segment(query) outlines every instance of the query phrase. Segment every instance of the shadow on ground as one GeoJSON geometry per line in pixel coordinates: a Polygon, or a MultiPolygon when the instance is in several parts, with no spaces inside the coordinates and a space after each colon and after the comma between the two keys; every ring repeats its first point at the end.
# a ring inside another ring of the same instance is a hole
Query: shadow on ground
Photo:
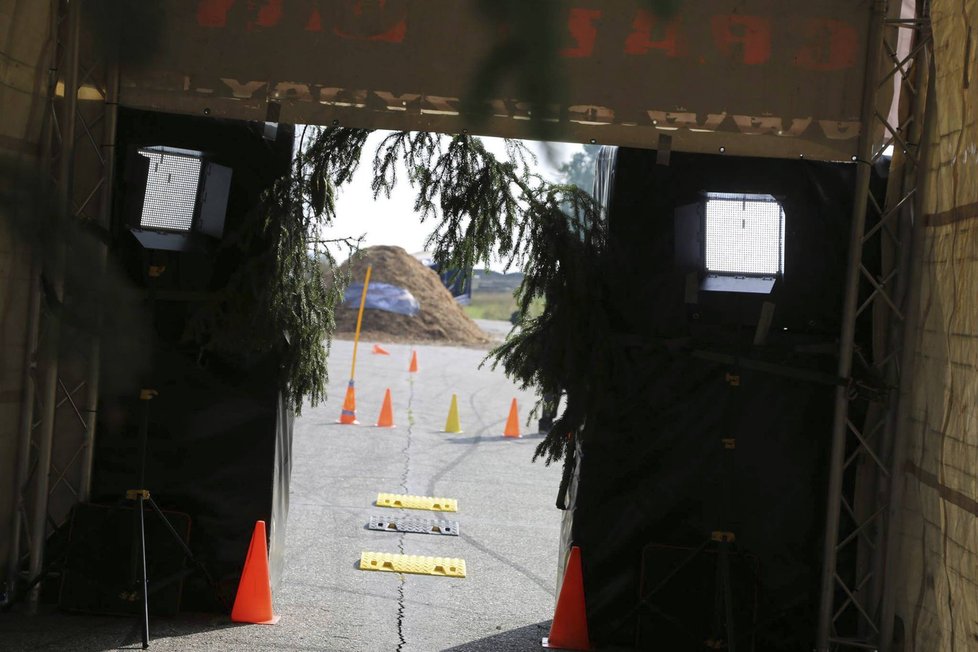
{"type": "Polygon", "coordinates": [[[543,622],[504,632],[491,636],[466,643],[445,650],[442,652],[527,652],[531,651],[535,652],[541,649],[541,639],[547,636],[549,632],[551,621],[543,622]]]}
{"type": "MultiPolygon", "coordinates": [[[[6,652],[25,652],[39,650],[69,650],[76,652],[141,649],[141,621],[136,617],[75,614],[53,610],[32,616],[21,613],[8,613],[0,615],[0,648],[6,652]]],[[[229,621],[227,616],[215,614],[185,614],[173,618],[151,617],[151,640],[173,638],[242,626],[229,621]]]]}
{"type": "Polygon", "coordinates": [[[544,434],[534,433],[520,436],[519,438],[508,438],[501,435],[487,435],[457,436],[445,439],[446,442],[453,444],[490,444],[494,443],[509,444],[523,440],[539,440],[545,438],[544,434]]]}

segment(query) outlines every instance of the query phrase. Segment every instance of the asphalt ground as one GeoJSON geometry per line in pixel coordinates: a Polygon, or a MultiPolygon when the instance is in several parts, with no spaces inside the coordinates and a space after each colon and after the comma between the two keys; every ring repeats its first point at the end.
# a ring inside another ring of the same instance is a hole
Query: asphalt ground
{"type": "MultiPolygon", "coordinates": [[[[351,363],[352,341],[335,341],[329,361],[331,381],[328,402],[315,408],[307,407],[295,424],[285,575],[274,597],[274,610],[282,619],[275,625],[238,625],[217,614],[153,619],[151,650],[297,650],[429,652],[439,650],[458,652],[539,650],[553,614],[560,512],[553,506],[561,469],[530,462],[540,436],[524,422],[535,397],[518,389],[499,372],[481,366],[485,350],[435,346],[384,345],[390,356],[371,354],[373,342],[360,343],[356,385],[358,427],[337,424],[351,363]],[[358,570],[361,551],[460,558],[467,562],[465,579],[358,570]],[[440,518],[459,521],[460,536],[379,532],[365,528],[370,516],[440,518]],[[460,505],[457,514],[374,507],[378,491],[455,498],[460,505]],[[501,437],[512,398],[516,397],[525,434],[520,440],[501,437]],[[395,429],[374,428],[386,387],[392,389],[395,429]],[[463,434],[443,433],[452,393],[457,394],[463,434]],[[418,352],[419,372],[407,373],[411,350],[418,352]]],[[[139,648],[139,629],[132,619],[52,613],[30,616],[14,613],[0,616],[0,650],[106,650],[139,648]]]]}

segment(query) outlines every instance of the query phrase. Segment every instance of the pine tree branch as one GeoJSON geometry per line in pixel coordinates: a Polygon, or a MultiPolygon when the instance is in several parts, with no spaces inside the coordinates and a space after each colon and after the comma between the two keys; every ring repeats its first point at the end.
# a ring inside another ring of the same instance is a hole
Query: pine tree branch
{"type": "MultiPolygon", "coordinates": [[[[385,136],[373,152],[371,189],[375,198],[388,197],[399,182],[406,182],[415,192],[414,208],[420,220],[434,225],[426,243],[443,269],[469,269],[498,255],[510,264],[524,265],[525,277],[517,295],[520,331],[489,354],[511,378],[548,396],[567,395],[567,407],[536,452],[549,463],[562,458],[569,444],[568,433],[580,431],[595,370],[610,361],[599,341],[605,325],[590,311],[577,308],[581,296],[601,298],[604,291],[599,282],[607,240],[604,223],[591,196],[575,186],[550,183],[535,172],[536,157],[519,141],[506,141],[507,158],[500,160],[479,139],[465,134],[448,137],[425,133],[394,132],[385,136]],[[530,318],[530,307],[539,298],[546,302],[542,315],[530,318]]],[[[327,381],[326,357],[335,325],[333,318],[349,279],[341,276],[337,261],[326,245],[341,243],[354,253],[360,241],[325,235],[336,216],[336,193],[358,172],[369,130],[334,127],[306,131],[289,176],[275,183],[263,200],[261,234],[270,244],[267,255],[256,257],[251,268],[236,281],[241,291],[258,298],[250,313],[264,316],[256,324],[253,319],[234,324],[245,306],[230,303],[215,324],[226,328],[229,339],[250,344],[253,349],[276,351],[282,360],[281,380],[297,413],[305,400],[314,405],[324,398],[327,381]]]]}

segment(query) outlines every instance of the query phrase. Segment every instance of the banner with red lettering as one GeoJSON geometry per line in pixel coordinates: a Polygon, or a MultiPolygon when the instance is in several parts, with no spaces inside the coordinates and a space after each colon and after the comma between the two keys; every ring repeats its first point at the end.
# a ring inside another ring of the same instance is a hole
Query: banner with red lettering
{"type": "Polygon", "coordinates": [[[674,150],[847,161],[856,151],[871,1],[867,0],[488,0],[156,0],[159,31],[137,47],[146,48],[123,69],[121,99],[124,106],[252,120],[486,134],[656,148],[667,135],[674,150]]]}

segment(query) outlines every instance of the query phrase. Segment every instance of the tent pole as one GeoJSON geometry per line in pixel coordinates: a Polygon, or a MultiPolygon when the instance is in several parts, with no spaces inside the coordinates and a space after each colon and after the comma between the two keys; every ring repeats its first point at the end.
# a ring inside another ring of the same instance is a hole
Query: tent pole
{"type": "Polygon", "coordinates": [[[904,482],[904,467],[910,427],[913,384],[913,372],[919,323],[919,300],[922,272],[926,206],[925,202],[929,194],[932,151],[935,140],[936,122],[934,118],[936,111],[936,73],[928,50],[924,48],[919,65],[929,73],[928,78],[918,163],[915,173],[918,182],[914,205],[910,262],[910,281],[905,305],[906,319],[902,335],[901,376],[890,478],[890,487],[880,615],[880,627],[881,631],[880,652],[892,652],[896,597],[894,589],[898,575],[904,482]]]}
{"type": "MultiPolygon", "coordinates": [[[[59,314],[49,314],[46,319],[40,358],[43,374],[40,385],[41,419],[38,436],[38,452],[30,527],[30,555],[29,576],[32,581],[41,574],[47,533],[47,515],[59,369],[60,331],[59,314]]],[[[62,120],[62,143],[58,183],[58,219],[62,223],[70,218],[72,198],[72,177],[73,173],[79,78],[80,21],[81,15],[80,0],[70,0],[68,7],[64,96],[64,110],[62,120]]],[[[64,297],[64,269],[66,254],[66,245],[62,233],[55,235],[53,266],[49,278],[55,301],[62,302],[64,297]]],[[[40,582],[34,584],[29,595],[29,608],[32,613],[36,611],[40,597],[40,582]]]]}
{"type": "MultiPolygon", "coordinates": [[[[860,124],[861,128],[856,159],[857,170],[852,213],[848,261],[839,350],[838,377],[848,379],[851,374],[861,270],[863,243],[870,183],[877,90],[883,43],[883,30],[887,9],[887,0],[873,0],[868,39],[860,124]]],[[[847,387],[839,386],[835,393],[833,425],[832,433],[820,597],[816,636],[816,652],[829,652],[833,622],[833,599],[836,587],[837,544],[838,540],[849,400],[847,387]]]]}
{"type": "MultiPolygon", "coordinates": [[[[104,161],[101,205],[98,219],[100,226],[108,230],[111,221],[117,134],[119,83],[118,53],[114,51],[108,53],[107,71],[102,153],[104,161]]],[[[88,371],[86,381],[87,395],[84,409],[85,421],[85,439],[78,502],[86,502],[90,499],[91,483],[100,381],[101,359],[101,330],[104,306],[98,305],[96,309],[96,321],[90,345],[88,371]]],[[[96,283],[102,283],[106,274],[108,246],[103,242],[98,245],[96,265],[96,283]]]]}

